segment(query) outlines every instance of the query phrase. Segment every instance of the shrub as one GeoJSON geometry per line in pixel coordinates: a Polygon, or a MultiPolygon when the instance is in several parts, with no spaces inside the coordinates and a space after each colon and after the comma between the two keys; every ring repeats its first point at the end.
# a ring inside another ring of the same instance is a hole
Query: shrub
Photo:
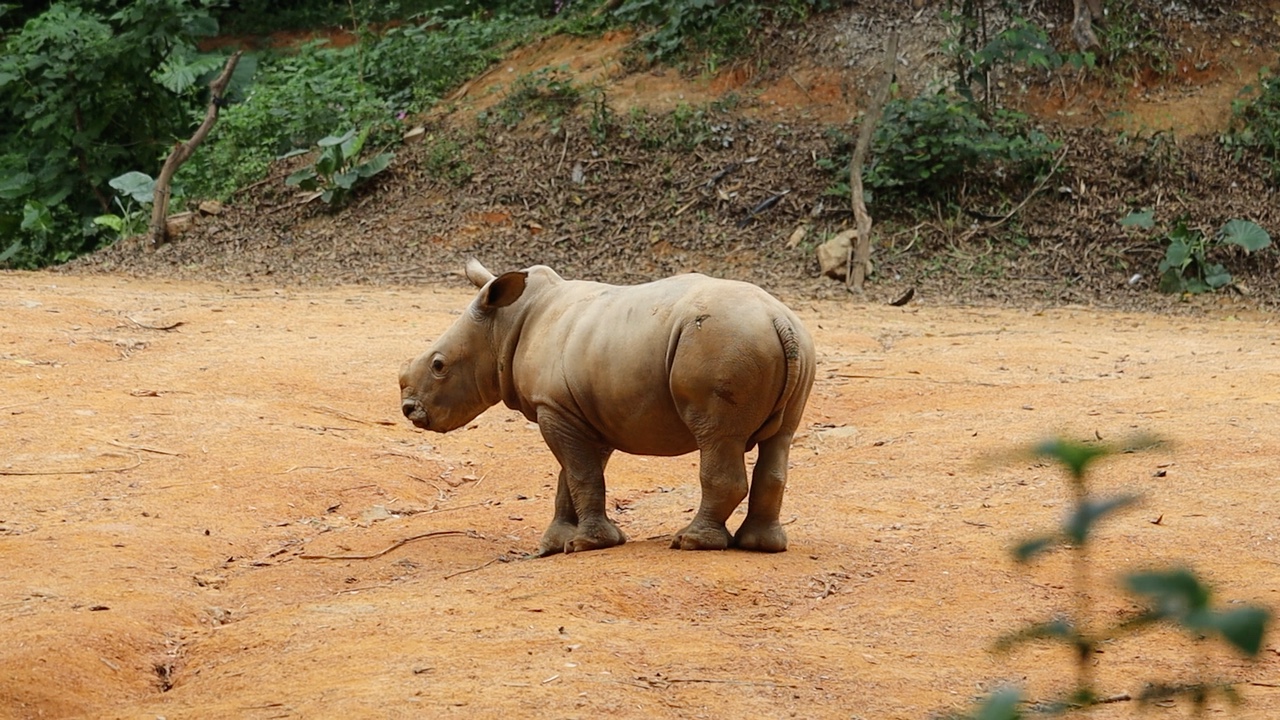
{"type": "Polygon", "coordinates": [[[1245,87],[1245,93],[1257,92],[1256,96],[1248,100],[1242,99],[1234,102],[1231,128],[1221,138],[1224,145],[1233,150],[1237,161],[1246,153],[1254,154],[1267,164],[1270,175],[1269,180],[1274,185],[1280,185],[1280,76],[1263,75],[1256,86],[1245,87]]]}

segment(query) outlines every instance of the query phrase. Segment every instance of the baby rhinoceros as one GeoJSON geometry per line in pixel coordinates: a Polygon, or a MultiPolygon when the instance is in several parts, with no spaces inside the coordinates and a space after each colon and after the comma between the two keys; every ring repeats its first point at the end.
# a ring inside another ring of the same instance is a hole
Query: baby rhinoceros
{"type": "Polygon", "coordinates": [[[673,537],[673,549],[721,549],[731,546],[770,553],[786,550],[787,539],[779,521],[792,439],[802,415],[815,376],[815,353],[810,335],[785,305],[755,285],[687,274],[631,287],[566,280],[544,265],[495,276],[474,259],[466,265],[466,276],[481,290],[465,312],[425,353],[405,364],[399,376],[403,414],[420,428],[443,433],[463,426],[500,401],[535,422],[560,466],[553,520],[541,539],[538,556],[611,547],[625,542],[625,535],[606,514],[604,469],[612,452],[669,457],[700,450],[701,504],[691,523],[673,537]],[[749,492],[743,456],[758,444],[759,452],[750,483],[747,516],[733,536],[724,523],[749,492]]]}

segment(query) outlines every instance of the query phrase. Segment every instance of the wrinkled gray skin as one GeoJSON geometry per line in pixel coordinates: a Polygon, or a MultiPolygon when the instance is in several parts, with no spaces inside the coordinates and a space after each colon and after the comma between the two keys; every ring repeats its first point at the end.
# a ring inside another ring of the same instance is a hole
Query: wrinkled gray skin
{"type": "Polygon", "coordinates": [[[632,287],[566,280],[544,265],[496,276],[471,259],[465,274],[481,290],[466,312],[425,353],[405,364],[399,375],[403,412],[417,427],[443,433],[463,426],[500,401],[536,423],[560,466],[553,521],[542,537],[538,556],[621,545],[627,538],[606,514],[604,469],[613,450],[639,455],[672,456],[700,450],[701,504],[693,521],[673,538],[673,549],[721,549],[731,546],[770,553],[786,550],[787,540],[779,521],[791,444],[816,373],[811,336],[787,307],[755,285],[688,274],[632,287]],[[724,523],[749,492],[743,454],[758,444],[759,453],[750,484],[747,517],[733,536],[724,523]]]}

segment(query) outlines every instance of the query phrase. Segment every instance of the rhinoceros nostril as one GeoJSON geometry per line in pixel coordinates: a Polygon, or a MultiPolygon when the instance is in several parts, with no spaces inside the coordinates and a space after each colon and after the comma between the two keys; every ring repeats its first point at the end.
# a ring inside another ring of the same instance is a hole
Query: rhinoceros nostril
{"type": "Polygon", "coordinates": [[[417,403],[411,399],[402,400],[402,412],[406,417],[410,417],[417,408],[417,403]]]}

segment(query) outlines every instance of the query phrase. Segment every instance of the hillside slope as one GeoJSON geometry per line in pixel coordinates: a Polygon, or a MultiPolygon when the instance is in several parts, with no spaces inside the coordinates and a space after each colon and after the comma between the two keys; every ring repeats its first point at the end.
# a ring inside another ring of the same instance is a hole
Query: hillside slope
{"type": "MultiPolygon", "coordinates": [[[[495,269],[547,262],[566,274],[623,282],[694,270],[752,280],[774,290],[824,296],[844,290],[818,274],[814,245],[852,224],[847,202],[827,193],[840,178],[818,164],[838,153],[832,130],[849,130],[878,66],[886,29],[900,30],[899,92],[908,95],[940,86],[950,73],[942,46],[949,28],[936,7],[914,12],[904,3],[877,2],[814,18],[803,28],[774,33],[748,62],[693,77],[662,66],[639,68],[625,56],[631,37],[615,33],[596,39],[552,37],[523,48],[467,84],[425,119],[426,141],[398,149],[393,168],[345,209],[332,212],[317,202],[303,204],[282,181],[285,169],[173,244],[149,255],[126,243],[73,264],[70,270],[293,283],[397,283],[434,281],[457,271],[466,255],[478,255],[495,269]],[[504,99],[551,77],[585,90],[576,112],[560,121],[531,115],[512,127],[494,120],[504,99]],[[807,235],[792,247],[787,242],[802,225],[807,235]],[[750,218],[750,211],[773,198],[774,204],[750,218]]],[[[1210,233],[1228,219],[1244,217],[1280,234],[1280,197],[1261,180],[1262,168],[1235,161],[1216,139],[1230,118],[1231,102],[1276,56],[1280,3],[1271,0],[1263,10],[1158,11],[1168,41],[1167,74],[1135,70],[1130,78],[1121,62],[1087,75],[1061,71],[1049,80],[1014,73],[1003,79],[1003,101],[1024,108],[1062,145],[1055,173],[1028,196],[1002,197],[969,188],[958,205],[920,214],[895,203],[870,203],[877,225],[872,297],[888,297],[914,286],[926,296],[969,302],[1085,302],[1132,306],[1166,305],[1155,289],[1162,248],[1158,233],[1125,230],[1118,221],[1133,209],[1150,208],[1165,226],[1181,217],[1210,233]]],[[[1265,305],[1280,298],[1266,280],[1278,269],[1271,251],[1252,257],[1223,256],[1244,291],[1265,305]]],[[[1058,36],[1066,31],[1046,15],[1038,19],[1058,36]]]]}

